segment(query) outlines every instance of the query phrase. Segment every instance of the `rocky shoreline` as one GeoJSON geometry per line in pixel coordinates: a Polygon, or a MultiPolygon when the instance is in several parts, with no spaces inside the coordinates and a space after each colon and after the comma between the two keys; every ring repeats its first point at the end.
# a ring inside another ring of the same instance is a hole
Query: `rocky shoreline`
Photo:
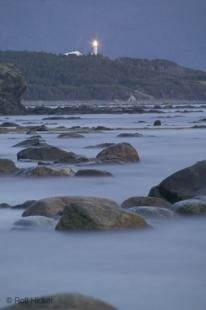
{"type": "MultiPolygon", "coordinates": [[[[204,221],[206,213],[206,193],[205,188],[206,160],[200,160],[203,153],[190,157],[189,166],[183,159],[177,169],[168,169],[164,172],[165,164],[170,165],[174,156],[178,162],[181,155],[176,155],[178,147],[189,146],[183,153],[188,155],[188,149],[197,154],[196,146],[200,144],[200,134],[203,140],[204,130],[192,126],[204,124],[204,117],[198,115],[178,127],[168,113],[164,118],[151,113],[145,121],[136,115],[127,120],[125,115],[113,124],[113,119],[103,117],[92,122],[92,117],[75,116],[13,117],[2,117],[0,126],[2,151],[0,158],[0,177],[2,184],[2,195],[0,201],[1,231],[8,233],[10,242],[18,237],[18,245],[26,238],[27,249],[21,251],[21,258],[31,251],[29,260],[30,267],[33,257],[43,269],[50,261],[55,261],[56,251],[60,257],[56,269],[52,267],[50,281],[62,271],[60,283],[67,273],[67,281],[70,276],[69,261],[66,269],[61,267],[70,259],[79,260],[76,268],[83,266],[80,271],[87,281],[90,277],[84,275],[85,266],[90,266],[90,261],[100,264],[104,272],[105,267],[101,263],[102,251],[98,263],[93,256],[85,265],[82,250],[96,254],[96,245],[88,247],[86,239],[92,236],[98,239],[97,244],[109,255],[108,274],[110,280],[112,255],[116,252],[116,244],[128,243],[134,233],[133,239],[129,247],[140,250],[136,256],[131,252],[127,263],[129,267],[131,256],[135,257],[132,274],[140,262],[143,241],[146,236],[151,240],[150,247],[152,247],[155,237],[159,233],[155,247],[159,246],[160,235],[165,233],[163,227],[170,227],[173,232],[179,224],[189,228],[191,221],[204,221]],[[40,263],[38,261],[42,251],[47,252],[50,245],[45,245],[50,240],[58,238],[50,255],[45,254],[40,263]],[[107,239],[114,235],[118,237],[111,246],[107,246],[107,239]],[[147,191],[142,191],[141,182],[147,184],[147,191]],[[37,248],[32,252],[33,241],[37,240],[37,248]],[[79,254],[73,253],[76,247],[81,249],[79,254]],[[39,249],[39,239],[42,239],[43,248],[39,249]],[[169,150],[165,156],[164,149],[170,146],[169,150]],[[153,172],[158,170],[158,179],[153,172]],[[172,125],[166,127],[167,122],[172,125]],[[71,238],[75,239],[71,245],[71,238]],[[62,249],[58,248],[60,242],[62,249]],[[144,177],[147,170],[147,178],[144,177]]],[[[54,298],[53,309],[74,306],[78,309],[93,309],[121,309],[115,299],[105,298],[108,294],[96,294],[96,290],[87,291],[80,285],[76,291],[83,292],[86,296],[70,293],[54,298]],[[86,294],[99,297],[115,306],[108,305],[97,300],[90,299],[86,294]]],[[[69,292],[73,290],[73,277],[70,286],[64,284],[53,289],[49,285],[47,291],[37,290],[37,297],[52,292],[69,292]]],[[[25,307],[22,303],[3,308],[4,309],[47,309],[47,305],[35,307],[28,302],[25,307]]],[[[122,258],[121,265],[127,258],[128,249],[126,246],[125,251],[118,253],[115,264],[122,258]]],[[[121,275],[122,266],[116,273],[121,275]]],[[[169,247],[173,241],[168,240],[169,247]]],[[[145,270],[149,267],[146,261],[145,270]]]]}
{"type": "MultiPolygon", "coordinates": [[[[174,219],[179,215],[202,216],[206,216],[206,184],[205,180],[206,168],[206,161],[201,161],[192,166],[176,172],[161,182],[158,186],[152,187],[147,197],[141,196],[130,197],[120,204],[106,198],[94,197],[70,196],[45,198],[38,201],[27,201],[13,207],[2,201],[0,205],[1,208],[14,208],[25,209],[22,215],[26,220],[18,221],[15,228],[25,228],[42,227],[43,223],[47,226],[54,225],[55,229],[65,231],[84,230],[133,229],[150,227],[146,220],[153,218],[165,219],[174,219]],[[53,219],[53,221],[45,221],[45,217],[53,219]]],[[[17,160],[30,160],[39,164],[30,168],[18,168],[14,162],[8,159],[0,159],[0,173],[1,177],[11,175],[18,177],[71,177],[75,176],[82,177],[108,177],[113,175],[109,171],[110,166],[115,164],[130,164],[141,161],[137,151],[130,143],[119,143],[111,145],[105,144],[102,151],[96,154],[96,158],[89,159],[82,155],[78,155],[72,152],[68,152],[47,144],[40,136],[31,136],[30,138],[18,143],[14,147],[28,147],[17,153],[17,160]],[[55,167],[56,163],[67,164],[84,162],[94,161],[98,164],[106,163],[108,166],[108,171],[93,169],[81,169],[77,171],[70,167],[55,167]]]]}

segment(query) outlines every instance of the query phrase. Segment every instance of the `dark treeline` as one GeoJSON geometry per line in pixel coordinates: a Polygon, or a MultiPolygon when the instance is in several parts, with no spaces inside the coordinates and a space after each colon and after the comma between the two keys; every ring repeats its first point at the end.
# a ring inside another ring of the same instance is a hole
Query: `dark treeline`
{"type": "Polygon", "coordinates": [[[123,58],[112,60],[106,57],[101,56],[69,56],[52,54],[40,52],[12,51],[0,51],[0,63],[7,63],[14,64],[23,74],[27,82],[27,89],[24,98],[34,100],[68,100],[72,99],[83,100],[97,99],[101,100],[122,99],[128,99],[130,95],[134,95],[139,99],[143,99],[149,96],[156,98],[187,99],[206,99],[206,73],[201,71],[184,68],[172,62],[164,60],[154,60],[123,58]]]}

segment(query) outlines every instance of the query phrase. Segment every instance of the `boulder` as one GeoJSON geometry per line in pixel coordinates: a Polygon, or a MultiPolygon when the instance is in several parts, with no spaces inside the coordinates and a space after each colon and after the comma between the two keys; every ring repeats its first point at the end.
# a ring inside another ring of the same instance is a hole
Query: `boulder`
{"type": "Polygon", "coordinates": [[[37,136],[33,136],[30,138],[25,140],[18,143],[13,146],[14,147],[25,147],[40,146],[45,146],[46,144],[45,142],[41,137],[37,136]]]}
{"type": "Polygon", "coordinates": [[[175,215],[173,211],[165,208],[160,207],[148,206],[142,206],[140,207],[133,207],[128,209],[128,211],[135,213],[136,213],[142,216],[146,219],[154,218],[155,219],[171,219],[175,217],[175,215]]]}
{"type": "Polygon", "coordinates": [[[26,111],[25,107],[21,104],[21,97],[24,92],[25,92],[26,88],[26,84],[20,72],[12,65],[10,65],[0,64],[0,114],[3,115],[7,115],[24,114],[26,111]]]}
{"type": "Polygon", "coordinates": [[[112,146],[108,147],[104,149],[96,155],[97,162],[102,163],[134,163],[139,161],[140,159],[138,153],[134,147],[131,144],[127,143],[119,143],[112,146]]]}
{"type": "Polygon", "coordinates": [[[128,208],[142,206],[149,206],[158,207],[169,208],[171,207],[171,203],[167,202],[167,201],[157,197],[149,197],[139,196],[136,196],[129,198],[124,201],[123,202],[121,206],[123,208],[128,208]]]}
{"type": "Polygon", "coordinates": [[[188,215],[193,216],[191,215],[198,216],[206,216],[206,200],[202,200],[197,198],[192,198],[194,199],[189,199],[180,201],[175,203],[172,207],[172,210],[178,214],[187,216],[188,215]]]}
{"type": "Polygon", "coordinates": [[[42,177],[57,177],[72,176],[76,173],[75,172],[73,169],[69,168],[64,168],[60,169],[48,167],[46,166],[41,165],[33,168],[21,169],[18,174],[19,175],[25,176],[42,177]]]}
{"type": "Polygon", "coordinates": [[[81,117],[73,116],[68,117],[60,116],[50,116],[52,117],[48,117],[41,119],[44,120],[77,120],[81,119],[81,117]]]}
{"type": "Polygon", "coordinates": [[[90,203],[98,207],[101,206],[105,206],[118,207],[118,205],[112,200],[104,198],[91,197],[81,196],[65,196],[61,197],[54,197],[42,199],[38,201],[24,211],[22,216],[24,217],[29,216],[35,215],[39,215],[51,217],[61,214],[66,206],[68,207],[73,204],[77,204],[90,203]]]}
{"type": "Polygon", "coordinates": [[[35,147],[31,147],[24,149],[17,153],[17,159],[19,160],[23,160],[27,159],[41,161],[52,161],[61,163],[65,162],[66,163],[73,163],[86,162],[89,160],[85,157],[80,155],[78,155],[72,152],[68,152],[60,149],[56,147],[49,145],[43,145],[45,146],[35,147]]]}
{"type": "Polygon", "coordinates": [[[94,202],[89,202],[83,201],[81,202],[75,202],[64,208],[62,216],[59,221],[56,227],[56,230],[64,230],[68,231],[79,230],[99,230],[122,229],[137,229],[146,228],[148,225],[142,217],[136,214],[125,211],[119,207],[108,204],[97,204],[94,202]]]}
{"type": "Polygon", "coordinates": [[[129,137],[127,138],[139,137],[144,136],[142,134],[138,133],[121,133],[116,136],[122,138],[126,138],[129,137]]]}
{"type": "Polygon", "coordinates": [[[100,126],[92,127],[93,130],[97,131],[101,131],[104,130],[102,131],[106,130],[108,131],[112,130],[112,128],[104,127],[106,126],[98,125],[100,126]]]}
{"type": "Polygon", "coordinates": [[[104,177],[113,176],[112,173],[106,171],[93,169],[80,169],[82,170],[78,170],[75,175],[77,177],[104,177]]]}
{"type": "Polygon", "coordinates": [[[58,310],[117,310],[116,308],[108,304],[103,301],[86,296],[80,294],[74,293],[65,293],[63,294],[51,295],[49,296],[35,297],[36,302],[34,302],[34,297],[26,299],[20,300],[16,300],[15,304],[3,308],[0,310],[58,310]]]}
{"type": "Polygon", "coordinates": [[[84,138],[84,136],[78,133],[72,132],[65,132],[67,133],[63,133],[59,134],[57,138],[62,138],[66,139],[73,138],[84,138]]]}
{"type": "Polygon", "coordinates": [[[11,128],[15,127],[13,128],[21,127],[17,124],[12,122],[2,122],[4,123],[0,124],[0,127],[13,127],[11,128]]]}
{"type": "Polygon", "coordinates": [[[29,207],[35,203],[37,201],[35,200],[28,200],[23,203],[12,206],[12,209],[25,209],[29,207]]]}
{"type": "Polygon", "coordinates": [[[28,127],[28,130],[31,130],[31,132],[39,132],[37,131],[42,132],[43,132],[48,130],[47,126],[43,124],[44,125],[36,126],[32,126],[28,127]]]}
{"type": "Polygon", "coordinates": [[[153,126],[161,126],[161,121],[159,120],[155,120],[153,124],[153,126]]]}
{"type": "Polygon", "coordinates": [[[202,195],[206,194],[206,160],[202,160],[191,166],[176,172],[165,179],[157,186],[153,187],[150,191],[149,196],[158,197],[162,198],[172,203],[191,198],[197,195],[202,195]]]}
{"type": "Polygon", "coordinates": [[[195,125],[190,128],[197,129],[205,129],[206,127],[206,125],[195,125]]]}
{"type": "Polygon", "coordinates": [[[6,203],[0,203],[0,210],[2,207],[2,209],[6,208],[10,208],[10,205],[6,203]]]}
{"type": "Polygon", "coordinates": [[[18,169],[13,161],[8,159],[0,159],[0,175],[7,175],[16,173],[18,170],[18,169]]]}

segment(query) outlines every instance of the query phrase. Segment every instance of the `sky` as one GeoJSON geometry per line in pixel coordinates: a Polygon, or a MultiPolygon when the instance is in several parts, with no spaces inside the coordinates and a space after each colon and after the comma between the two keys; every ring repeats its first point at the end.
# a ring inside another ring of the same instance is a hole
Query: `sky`
{"type": "Polygon", "coordinates": [[[158,58],[171,60],[186,66],[206,70],[206,0],[0,0],[0,50],[23,50],[42,51],[60,53],[78,49],[85,53],[89,53],[90,43],[93,38],[98,38],[101,42],[101,53],[112,58],[127,57],[156,59],[158,58]]]}

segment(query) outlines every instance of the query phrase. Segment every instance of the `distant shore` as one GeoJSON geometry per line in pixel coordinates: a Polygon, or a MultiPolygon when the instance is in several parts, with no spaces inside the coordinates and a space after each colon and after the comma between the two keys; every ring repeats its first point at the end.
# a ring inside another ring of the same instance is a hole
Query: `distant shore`
{"type": "Polygon", "coordinates": [[[163,113],[165,109],[172,109],[177,111],[180,109],[184,109],[184,112],[187,113],[187,109],[198,108],[205,108],[206,101],[190,100],[165,100],[146,100],[133,102],[116,100],[116,101],[91,100],[77,101],[72,100],[70,101],[46,101],[42,100],[36,101],[24,101],[22,102],[25,107],[29,113],[34,114],[94,114],[107,114],[136,113],[163,113]]]}

